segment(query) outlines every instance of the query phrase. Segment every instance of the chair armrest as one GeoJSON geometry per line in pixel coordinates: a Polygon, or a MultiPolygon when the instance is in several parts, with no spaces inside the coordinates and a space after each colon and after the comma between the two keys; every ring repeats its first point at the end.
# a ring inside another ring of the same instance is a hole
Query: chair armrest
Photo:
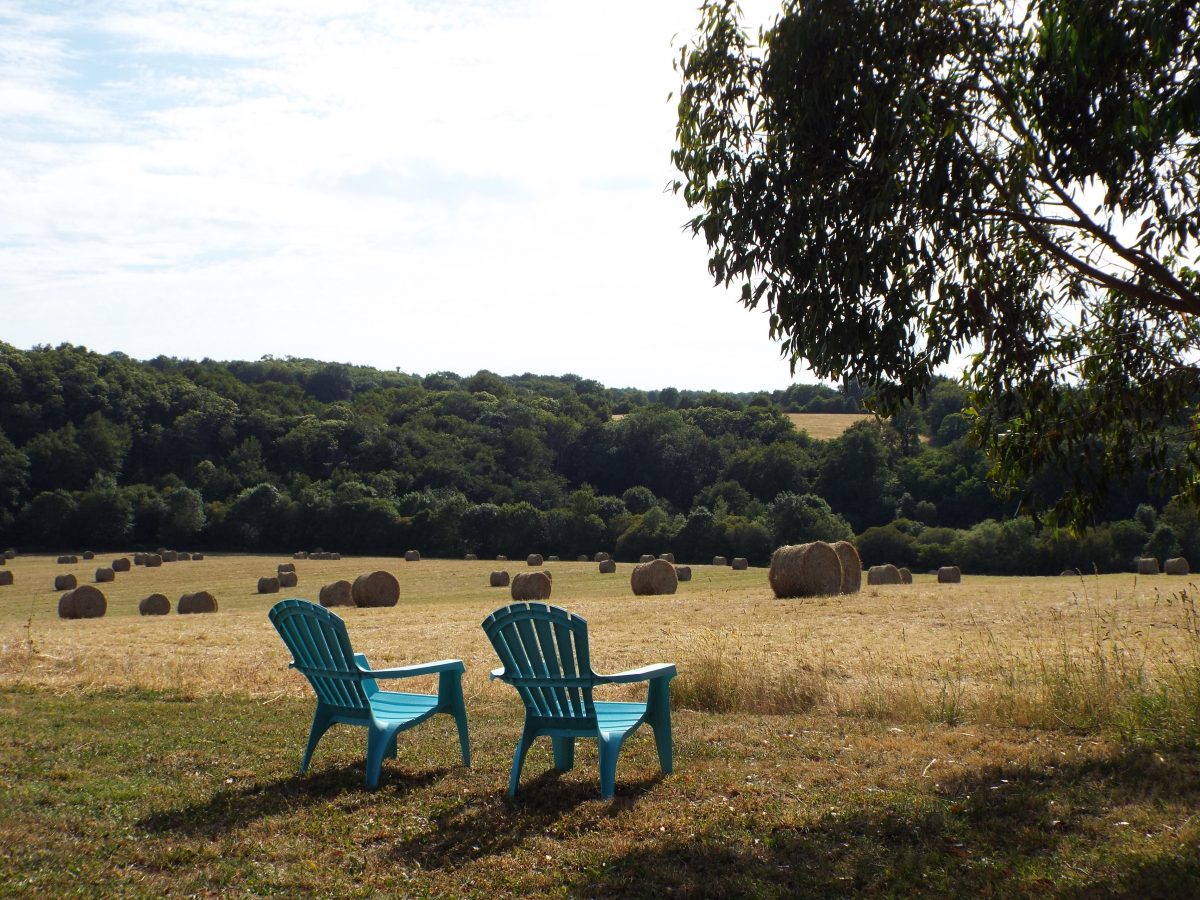
{"type": "Polygon", "coordinates": [[[503,678],[505,673],[505,667],[501,666],[490,671],[489,676],[489,680],[494,680],[498,678],[503,678]]]}
{"type": "Polygon", "coordinates": [[[677,670],[675,664],[669,663],[658,663],[623,672],[610,675],[596,675],[597,683],[631,683],[654,680],[662,678],[671,678],[677,676],[677,670]]]}
{"type": "Polygon", "coordinates": [[[447,659],[432,662],[379,670],[362,669],[362,674],[381,679],[388,679],[405,678],[447,672],[455,672],[462,673],[466,670],[463,661],[459,659],[447,659]]]}

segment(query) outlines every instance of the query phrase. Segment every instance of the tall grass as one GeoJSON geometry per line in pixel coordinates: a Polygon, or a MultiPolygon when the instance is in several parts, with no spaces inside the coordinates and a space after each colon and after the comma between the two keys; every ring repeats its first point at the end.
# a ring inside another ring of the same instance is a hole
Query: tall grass
{"type": "Polygon", "coordinates": [[[969,722],[1085,733],[1110,732],[1131,743],[1200,744],[1200,616],[1194,586],[1155,600],[1157,624],[1165,635],[1156,640],[1085,595],[1081,600],[1087,612],[1082,635],[1061,616],[1048,640],[1022,650],[1001,646],[990,631],[982,628],[975,643],[962,642],[954,653],[932,664],[903,654],[882,659],[868,652],[849,674],[826,659],[808,659],[802,650],[774,659],[736,633],[706,632],[681,648],[681,675],[673,691],[676,706],[707,711],[800,714],[822,705],[835,713],[891,722],[915,721],[957,725],[969,722]]]}

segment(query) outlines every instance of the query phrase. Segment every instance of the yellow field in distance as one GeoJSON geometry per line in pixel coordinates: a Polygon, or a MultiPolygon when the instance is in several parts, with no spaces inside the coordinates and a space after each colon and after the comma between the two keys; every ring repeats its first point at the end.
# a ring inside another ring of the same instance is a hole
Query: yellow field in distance
{"type": "Polygon", "coordinates": [[[830,440],[838,437],[856,423],[874,418],[871,413],[784,413],[796,429],[806,431],[814,440],[830,440]]]}

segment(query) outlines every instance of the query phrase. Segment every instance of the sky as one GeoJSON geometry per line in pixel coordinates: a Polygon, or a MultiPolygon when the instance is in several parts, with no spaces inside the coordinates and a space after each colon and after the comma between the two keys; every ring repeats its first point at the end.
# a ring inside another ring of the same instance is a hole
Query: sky
{"type": "MultiPolygon", "coordinates": [[[[686,233],[687,206],[669,190],[678,76],[671,65],[698,22],[698,0],[110,0],[41,2],[0,1],[0,339],[21,348],[66,342],[145,359],[162,354],[184,358],[306,357],[416,372],[576,374],[615,387],[768,390],[786,387],[794,378],[769,336],[765,312],[744,310],[732,291],[711,285],[703,241],[686,233]]],[[[779,2],[743,2],[751,31],[774,17],[779,2]]]]}

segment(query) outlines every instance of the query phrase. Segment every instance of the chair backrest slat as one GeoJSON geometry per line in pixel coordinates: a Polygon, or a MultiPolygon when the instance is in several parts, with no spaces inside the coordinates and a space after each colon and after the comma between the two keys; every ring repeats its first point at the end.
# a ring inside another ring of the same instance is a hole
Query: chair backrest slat
{"type": "Polygon", "coordinates": [[[538,603],[517,603],[497,610],[483,622],[483,626],[504,666],[505,674],[516,681],[515,686],[529,714],[548,719],[596,720],[592,693],[595,677],[590,667],[586,621],[560,608],[538,603]]]}
{"type": "Polygon", "coordinates": [[[292,654],[294,667],[306,676],[318,697],[325,703],[349,709],[369,709],[369,703],[344,623],[340,618],[326,609],[306,601],[290,599],[278,602],[269,612],[269,618],[292,654]]]}

